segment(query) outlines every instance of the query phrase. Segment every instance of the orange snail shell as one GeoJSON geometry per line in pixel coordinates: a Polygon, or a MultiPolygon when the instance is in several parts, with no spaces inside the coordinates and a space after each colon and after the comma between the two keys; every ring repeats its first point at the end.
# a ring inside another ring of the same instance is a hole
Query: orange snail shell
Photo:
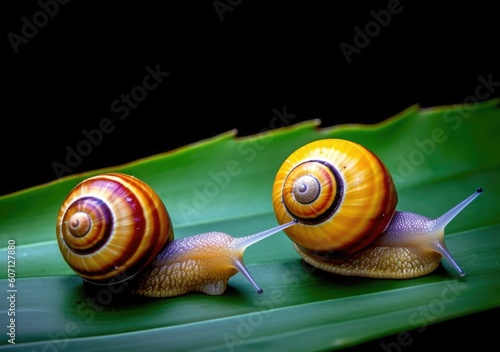
{"type": "Polygon", "coordinates": [[[293,152],[280,167],[275,179],[272,196],[273,206],[277,220],[281,224],[297,219],[299,224],[284,230],[294,243],[310,251],[354,253],[373,241],[385,230],[394,214],[397,203],[397,193],[390,174],[380,159],[370,151],[357,143],[340,139],[325,139],[315,141],[305,145],[293,152]]]}
{"type": "Polygon", "coordinates": [[[132,176],[116,173],[108,173],[89,178],[81,182],[68,194],[58,214],[56,230],[58,244],[64,259],[75,272],[88,281],[99,283],[115,278],[122,281],[135,275],[153,260],[163,247],[174,239],[172,224],[164,204],[158,196],[147,184],[132,176]]]}

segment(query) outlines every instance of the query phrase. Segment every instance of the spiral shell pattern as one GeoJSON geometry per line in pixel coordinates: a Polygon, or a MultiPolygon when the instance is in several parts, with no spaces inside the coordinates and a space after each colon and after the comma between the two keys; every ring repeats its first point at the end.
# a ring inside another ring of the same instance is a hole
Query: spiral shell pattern
{"type": "Polygon", "coordinates": [[[306,144],[291,154],[280,167],[275,178],[272,195],[273,207],[277,220],[281,224],[297,219],[300,223],[284,230],[294,243],[310,251],[353,253],[370,243],[385,230],[395,211],[397,200],[397,193],[390,174],[380,159],[366,148],[356,143],[341,139],[323,139],[306,144]]]}
{"type": "Polygon", "coordinates": [[[73,188],[64,201],[57,217],[56,234],[59,247],[64,259],[75,272],[88,281],[99,283],[109,280],[122,281],[136,274],[152,261],[162,248],[174,238],[171,220],[163,203],[157,194],[144,182],[132,176],[118,173],[107,173],[88,178],[73,188]]]}

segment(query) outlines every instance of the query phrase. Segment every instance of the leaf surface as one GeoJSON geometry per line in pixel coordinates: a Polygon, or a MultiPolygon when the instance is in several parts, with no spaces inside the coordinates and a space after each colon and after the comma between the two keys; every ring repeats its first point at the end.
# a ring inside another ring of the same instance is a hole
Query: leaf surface
{"type": "MultiPolygon", "coordinates": [[[[413,106],[382,123],[374,125],[345,125],[322,127],[317,119],[248,137],[237,137],[235,130],[181,148],[122,165],[62,178],[56,181],[0,197],[1,285],[5,293],[8,289],[8,240],[15,240],[15,303],[16,345],[9,345],[5,336],[0,342],[0,349],[23,350],[64,349],[87,351],[166,350],[238,350],[332,350],[352,346],[393,334],[500,307],[500,217],[498,211],[500,204],[500,140],[496,137],[500,127],[499,100],[490,100],[471,106],[446,106],[423,109],[413,106]],[[129,173],[145,181],[160,195],[170,213],[177,238],[213,230],[229,233],[236,237],[258,232],[276,225],[271,202],[271,190],[276,172],[287,156],[300,146],[319,138],[344,138],[364,144],[383,160],[393,176],[399,196],[398,209],[437,217],[482,186],[485,192],[449,224],[445,233],[446,245],[467,276],[459,279],[446,262],[430,275],[408,280],[380,280],[334,276],[305,266],[284,233],[279,233],[247,249],[243,260],[264,292],[259,296],[239,272],[231,278],[226,292],[219,297],[196,293],[168,299],[148,299],[120,294],[105,287],[90,293],[62,259],[55,238],[55,220],[64,198],[78,182],[92,175],[110,171],[129,173]]],[[[8,302],[3,301],[1,315],[8,325],[8,302]]]]}

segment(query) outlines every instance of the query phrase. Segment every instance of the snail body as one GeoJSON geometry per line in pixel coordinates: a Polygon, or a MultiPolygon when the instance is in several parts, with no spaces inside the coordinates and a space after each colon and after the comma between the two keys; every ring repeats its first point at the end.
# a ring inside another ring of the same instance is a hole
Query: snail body
{"type": "Polygon", "coordinates": [[[479,188],[469,197],[437,219],[431,219],[418,214],[396,210],[398,195],[389,171],[376,155],[359,144],[341,139],[324,139],[309,143],[296,150],[283,162],[276,175],[272,194],[273,206],[277,220],[281,225],[295,218],[299,223],[284,230],[298,253],[303,259],[314,267],[340,275],[398,279],[412,278],[428,274],[436,269],[443,257],[451,264],[460,276],[464,275],[444,244],[444,227],[483,191],[479,188]]]}
{"type": "Polygon", "coordinates": [[[295,223],[294,221],[250,236],[236,237],[220,232],[211,232],[175,239],[171,219],[163,202],[150,186],[135,177],[120,173],[107,173],[87,178],[74,187],[64,200],[57,217],[56,237],[62,256],[69,266],[87,283],[97,285],[107,285],[127,281],[130,292],[139,295],[153,297],[171,297],[194,291],[203,292],[210,295],[218,295],[223,294],[227,286],[228,279],[238,272],[242,273],[258,292],[262,292],[243,263],[243,253],[247,247],[295,223]]]}

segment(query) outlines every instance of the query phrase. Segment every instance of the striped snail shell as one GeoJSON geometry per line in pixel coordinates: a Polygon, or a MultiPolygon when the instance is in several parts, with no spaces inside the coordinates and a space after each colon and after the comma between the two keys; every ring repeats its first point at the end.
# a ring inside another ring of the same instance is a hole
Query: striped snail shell
{"type": "Polygon", "coordinates": [[[293,243],[294,247],[302,258],[311,265],[326,271],[342,275],[400,279],[421,276],[432,272],[439,264],[442,257],[446,258],[460,275],[465,275],[447,249],[444,242],[444,228],[459,212],[482,192],[480,188],[465,200],[437,219],[431,219],[424,216],[408,212],[396,211],[398,198],[396,189],[388,169],[376,155],[358,143],[341,139],[322,139],[306,144],[295,151],[283,162],[276,175],[272,192],[273,207],[278,223],[286,223],[295,218],[299,223],[284,230],[293,243]]]}
{"type": "Polygon", "coordinates": [[[163,203],[156,193],[147,185],[137,178],[122,174],[105,174],[89,178],[75,187],[64,201],[60,209],[57,220],[57,238],[59,247],[64,258],[75,272],[88,281],[98,283],[114,278],[128,279],[134,276],[153,260],[163,247],[174,238],[172,223],[163,203]]]}
{"type": "Polygon", "coordinates": [[[249,246],[295,223],[291,222],[256,234],[243,237],[233,237],[226,233],[214,231],[182,238],[174,239],[173,226],[168,212],[160,197],[144,182],[132,176],[120,173],[108,173],[87,178],[73,188],[63,202],[57,217],[56,235],[59,248],[64,259],[73,271],[89,284],[108,285],[124,282],[131,293],[151,297],[171,297],[194,291],[201,292],[211,295],[221,295],[225,290],[229,278],[239,272],[243,274],[259,293],[263,292],[257,285],[243,263],[243,252],[249,246]]]}

